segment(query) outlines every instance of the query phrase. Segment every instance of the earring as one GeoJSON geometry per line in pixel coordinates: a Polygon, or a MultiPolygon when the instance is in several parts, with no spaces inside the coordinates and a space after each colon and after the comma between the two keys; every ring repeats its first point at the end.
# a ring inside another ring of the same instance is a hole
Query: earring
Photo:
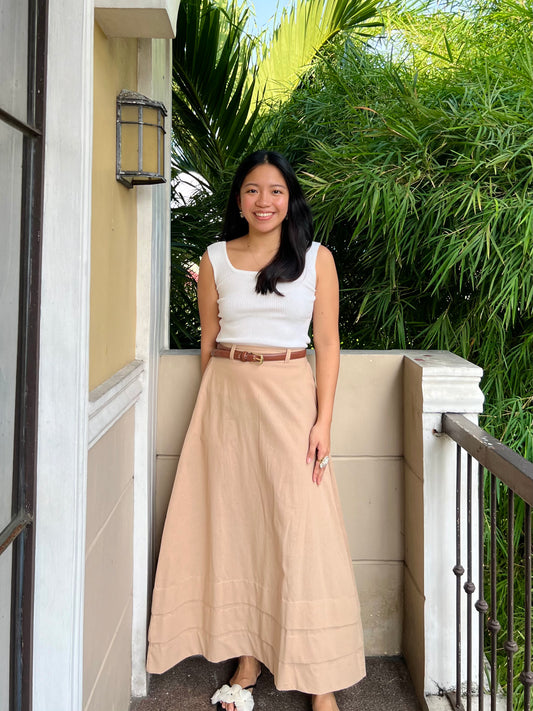
{"type": "Polygon", "coordinates": [[[241,219],[245,217],[244,216],[242,211],[243,210],[239,211],[239,214],[241,219]]]}

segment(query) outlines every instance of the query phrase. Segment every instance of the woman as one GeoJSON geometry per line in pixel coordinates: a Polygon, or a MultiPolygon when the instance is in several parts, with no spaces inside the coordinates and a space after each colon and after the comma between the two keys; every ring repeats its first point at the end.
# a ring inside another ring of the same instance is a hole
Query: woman
{"type": "Polygon", "coordinates": [[[332,411],[339,365],[338,310],[338,283],[332,255],[326,248],[314,242],[310,211],[293,170],[281,154],[259,150],[244,160],[236,173],[229,198],[221,242],[210,245],[201,260],[198,287],[201,328],[201,387],[183,448],[165,525],[155,584],[149,638],[148,671],[161,673],[190,655],[201,654],[213,663],[238,656],[239,664],[229,684],[216,691],[212,701],[227,711],[249,711],[253,706],[251,691],[264,663],[273,673],[277,689],[295,689],[311,694],[313,711],[338,711],[333,691],[352,685],[364,676],[364,653],[358,601],[336,485],[329,461],[332,411]],[[316,386],[305,354],[311,317],[316,355],[316,386]]]}

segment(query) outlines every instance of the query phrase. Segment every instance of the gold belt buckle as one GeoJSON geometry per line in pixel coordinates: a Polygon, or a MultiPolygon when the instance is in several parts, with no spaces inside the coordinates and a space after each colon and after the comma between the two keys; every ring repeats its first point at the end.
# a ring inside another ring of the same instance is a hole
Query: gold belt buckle
{"type": "Polygon", "coordinates": [[[254,362],[258,362],[260,365],[263,364],[264,360],[263,354],[253,354],[253,360],[254,362]]]}

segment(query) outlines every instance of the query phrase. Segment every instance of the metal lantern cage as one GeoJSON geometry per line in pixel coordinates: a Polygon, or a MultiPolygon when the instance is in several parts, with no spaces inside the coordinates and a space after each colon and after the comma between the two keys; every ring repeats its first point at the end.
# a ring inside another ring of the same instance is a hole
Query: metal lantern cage
{"type": "Polygon", "coordinates": [[[116,179],[130,189],[135,185],[148,185],[166,182],[164,175],[165,132],[164,123],[167,111],[163,103],[154,101],[143,95],[132,91],[122,90],[118,96],[116,109],[117,113],[116,179]]]}

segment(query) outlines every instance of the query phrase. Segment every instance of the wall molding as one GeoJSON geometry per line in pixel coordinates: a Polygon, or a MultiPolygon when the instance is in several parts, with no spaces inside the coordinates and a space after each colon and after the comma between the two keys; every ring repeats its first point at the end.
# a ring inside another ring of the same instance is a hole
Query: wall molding
{"type": "Polygon", "coordinates": [[[102,384],[90,392],[89,399],[89,430],[88,443],[89,449],[137,402],[143,390],[144,361],[134,360],[122,368],[102,384]]]}

